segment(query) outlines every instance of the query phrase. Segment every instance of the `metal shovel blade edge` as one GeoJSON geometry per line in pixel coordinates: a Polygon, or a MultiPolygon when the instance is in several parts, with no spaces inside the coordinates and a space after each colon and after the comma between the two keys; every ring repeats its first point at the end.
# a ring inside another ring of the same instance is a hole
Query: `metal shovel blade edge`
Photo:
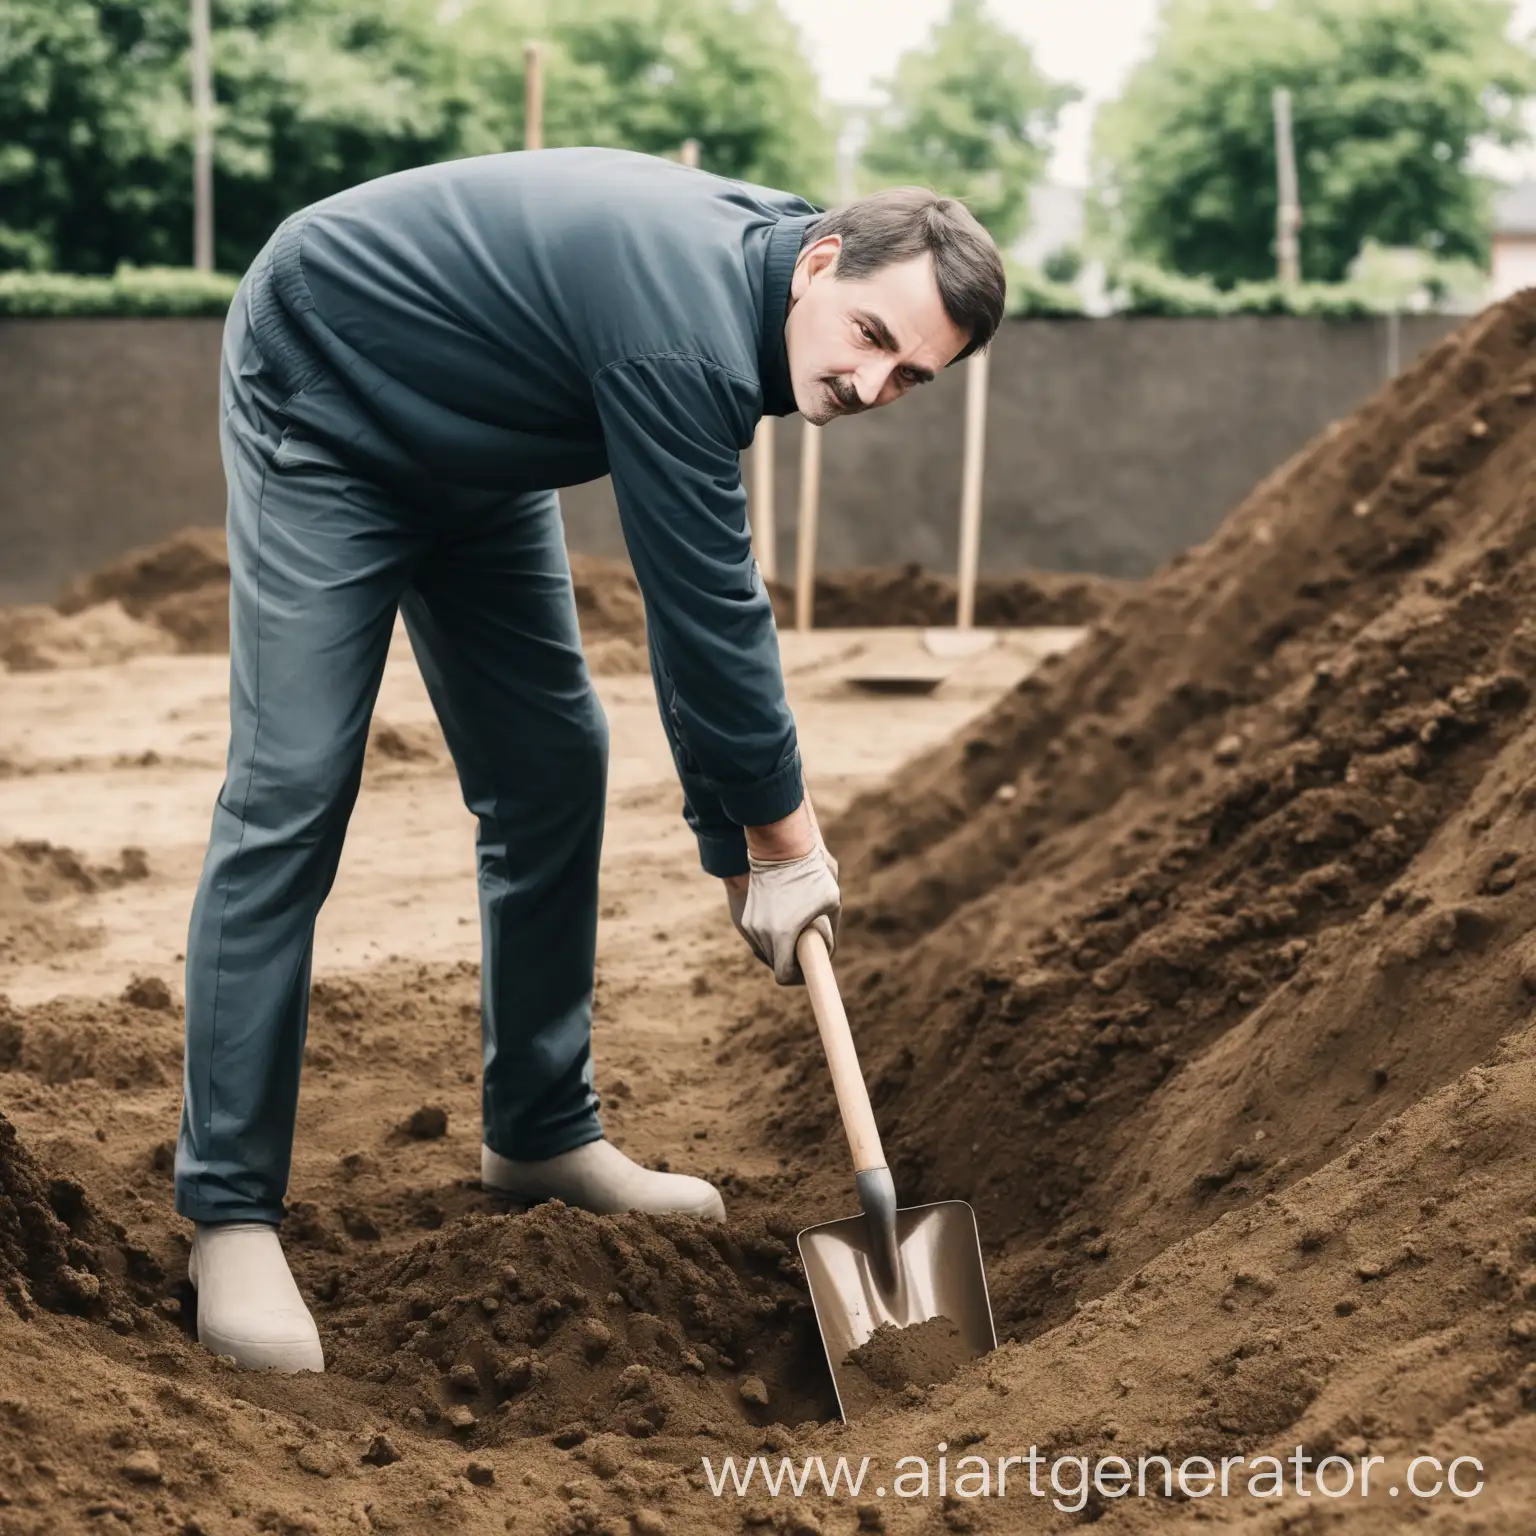
{"type": "Polygon", "coordinates": [[[841,1362],[885,1323],[905,1328],[942,1315],[954,1323],[975,1356],[995,1350],[997,1343],[975,1214],[968,1202],[954,1200],[898,1209],[896,1214],[899,1275],[894,1289],[881,1283],[874,1262],[875,1246],[864,1214],[811,1226],[798,1233],[797,1244],[842,1415],[846,1420],[844,1384],[840,1378],[841,1362]]]}

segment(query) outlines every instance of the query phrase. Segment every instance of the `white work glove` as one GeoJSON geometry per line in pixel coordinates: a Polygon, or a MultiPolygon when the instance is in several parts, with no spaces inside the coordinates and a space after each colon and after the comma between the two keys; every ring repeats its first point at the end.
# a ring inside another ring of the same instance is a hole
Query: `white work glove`
{"type": "Polygon", "coordinates": [[[794,949],[800,934],[813,925],[821,932],[830,953],[834,950],[841,905],[835,863],[820,843],[807,856],[793,860],[772,863],[749,854],[750,879],[738,919],[736,895],[730,892],[731,917],[755,954],[772,969],[779,985],[800,985],[804,979],[794,949]]]}

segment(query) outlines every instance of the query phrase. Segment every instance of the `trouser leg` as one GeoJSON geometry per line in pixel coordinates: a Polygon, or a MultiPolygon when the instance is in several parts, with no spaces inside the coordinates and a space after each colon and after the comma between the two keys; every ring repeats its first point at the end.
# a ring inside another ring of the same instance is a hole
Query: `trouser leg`
{"type": "Polygon", "coordinates": [[[590,1038],[608,741],[607,722],[584,663],[557,498],[540,492],[479,513],[427,556],[402,602],[402,613],[460,777],[466,804],[478,820],[477,854],[482,931],[483,1118],[485,1143],[508,1159],[549,1158],[600,1137],[590,1038]]]}
{"type": "Polygon", "coordinates": [[[226,353],[222,449],[227,479],[231,599],[230,740],[225,781],[216,802],[207,853],[192,912],[187,950],[184,1102],[176,1164],[176,1209],[198,1221],[281,1220],[288,1177],[306,1025],[314,922],[334,878],[360,777],[369,724],[401,591],[409,577],[412,542],[399,509],[321,450],[299,442],[278,443],[279,428],[234,329],[226,353]]]}

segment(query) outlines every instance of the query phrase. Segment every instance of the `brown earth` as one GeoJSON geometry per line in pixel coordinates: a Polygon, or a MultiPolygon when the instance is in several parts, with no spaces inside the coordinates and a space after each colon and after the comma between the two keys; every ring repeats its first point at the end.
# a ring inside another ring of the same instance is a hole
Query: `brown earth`
{"type": "Polygon", "coordinates": [[[951,1319],[940,1315],[906,1327],[884,1324],[839,1364],[843,1416],[854,1420],[876,1409],[890,1394],[903,1392],[908,1387],[923,1388],[948,1381],[960,1367],[976,1357],[951,1319]]]}
{"type": "MultiPolygon", "coordinates": [[[[816,578],[811,622],[822,628],[877,627],[883,625],[944,626],[956,623],[957,580],[932,573],[917,564],[829,572],[816,578]]],[[[1108,613],[1135,587],[1135,583],[1099,576],[1038,571],[1003,577],[980,577],[976,583],[974,621],[980,627],[1075,626],[1088,624],[1108,613]]],[[[777,581],[769,585],[780,625],[794,622],[794,585],[777,581]]]]}
{"type": "Polygon", "coordinates": [[[84,904],[80,898],[147,877],[150,872],[142,848],[123,848],[118,863],[92,866],[69,849],[41,841],[19,841],[0,849],[0,965],[21,963],[88,946],[96,939],[91,928],[79,920],[84,904]]]}
{"type": "MultiPolygon", "coordinates": [[[[54,606],[39,604],[0,611],[0,663],[14,672],[100,664],[171,651],[195,655],[229,650],[229,571],[224,532],[220,528],[191,527],[155,545],[134,550],[71,584],[54,606]]],[[[817,578],[813,623],[824,628],[949,625],[955,620],[956,582],[909,565],[831,573],[817,578]]],[[[570,556],[579,619],[591,669],[598,673],[647,672],[644,603],[629,565],[577,553],[570,556]]],[[[1133,585],[1099,577],[1032,572],[978,581],[975,622],[983,627],[1074,626],[1086,624],[1112,608],[1133,585]]],[[[793,622],[794,588],[776,581],[769,586],[780,624],[793,622]]]]}
{"type": "Polygon", "coordinates": [[[106,933],[65,982],[39,962],[0,960],[0,1059],[9,1115],[40,1166],[0,1135],[0,1283],[33,1298],[0,1309],[0,1532],[160,1527],[188,1532],[430,1530],[639,1533],[1066,1530],[1202,1524],[1247,1532],[1525,1531],[1536,1525],[1536,724],[1536,528],[1527,467],[1536,448],[1536,293],[1482,315],[1260,486],[1213,538],[1125,597],[1074,651],[988,702],[864,699],[790,662],[792,699],[849,902],[837,967],[902,1199],[967,1197],[977,1210],[1002,1348],[927,1386],[914,1380],[838,1424],[792,1244],[798,1226],[849,1212],[853,1185],[803,995],[776,991],[736,943],[686,841],[646,677],[603,678],[615,745],[596,1022],[609,1133],[645,1160],[715,1177],[728,1200],[727,1226],[509,1209],[477,1188],[477,947],[467,825],[418,687],[388,678],[350,848],[317,940],[314,1003],[286,1242],[328,1347],[327,1376],[287,1381],[228,1372],[186,1340],[185,1225],[168,1213],[181,1032],[175,961],[219,765],[217,662],[156,656],[63,680],[17,677],[8,684],[29,759],[0,784],[0,815],[54,839],[82,796],[97,809],[87,868],[142,825],[150,878],[84,894],[106,933]],[[1239,1466],[1230,1497],[1072,1491],[1073,1458],[1286,1458],[1296,1455],[1307,1491],[1266,1499],[1239,1466]],[[862,1494],[711,1494],[722,1456],[871,1457],[862,1494]],[[1475,1497],[1403,1486],[1418,1455],[1477,1458],[1475,1497]],[[948,1493],[896,1494],[898,1457],[947,1458],[948,1493]],[[1034,1494],[1022,1465],[998,1498],[999,1459],[1035,1447],[1067,1480],[1034,1494]]]}

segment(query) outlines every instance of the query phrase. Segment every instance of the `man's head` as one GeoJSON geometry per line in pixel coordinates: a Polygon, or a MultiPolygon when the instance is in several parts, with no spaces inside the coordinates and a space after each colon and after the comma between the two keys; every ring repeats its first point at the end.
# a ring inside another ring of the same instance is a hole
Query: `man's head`
{"type": "Polygon", "coordinates": [[[896,400],[952,362],[988,345],[1002,318],[1006,284],[1001,258],[990,236],[961,203],[919,188],[897,188],[859,199],[822,215],[806,232],[793,275],[786,333],[789,367],[797,408],[804,419],[816,425],[896,400]]]}

